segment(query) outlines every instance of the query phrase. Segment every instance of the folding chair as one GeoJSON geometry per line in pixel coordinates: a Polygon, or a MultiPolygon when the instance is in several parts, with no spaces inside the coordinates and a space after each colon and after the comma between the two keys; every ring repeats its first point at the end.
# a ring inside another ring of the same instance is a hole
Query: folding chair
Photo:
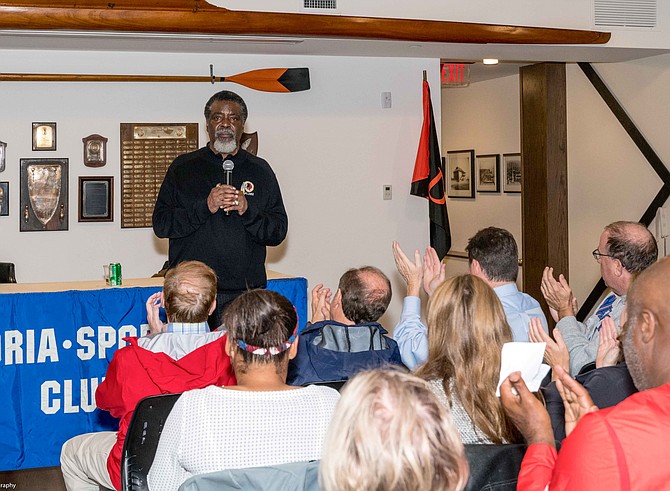
{"type": "Polygon", "coordinates": [[[121,477],[122,491],[148,491],[147,476],[153,462],[160,437],[164,424],[175,403],[181,394],[166,394],[146,397],[139,402],[133,414],[126,436],[122,453],[121,477]]]}

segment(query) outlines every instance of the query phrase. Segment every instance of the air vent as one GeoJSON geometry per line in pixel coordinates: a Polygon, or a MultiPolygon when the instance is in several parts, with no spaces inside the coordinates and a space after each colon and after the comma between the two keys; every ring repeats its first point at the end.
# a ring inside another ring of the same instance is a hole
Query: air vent
{"type": "Polygon", "coordinates": [[[612,26],[625,27],[652,28],[656,27],[657,21],[657,0],[594,0],[594,22],[595,26],[612,26]]]}
{"type": "Polygon", "coordinates": [[[306,9],[331,10],[337,10],[337,0],[303,0],[303,8],[306,9]]]}

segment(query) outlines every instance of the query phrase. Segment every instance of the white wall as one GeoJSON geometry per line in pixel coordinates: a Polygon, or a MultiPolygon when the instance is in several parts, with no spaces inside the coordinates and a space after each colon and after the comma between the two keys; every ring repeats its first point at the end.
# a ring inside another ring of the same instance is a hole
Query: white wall
{"type": "MultiPolygon", "coordinates": [[[[600,277],[599,267],[589,252],[596,248],[603,226],[617,220],[638,220],[660,188],[661,182],[577,65],[567,65],[568,196],[570,283],[578,299],[584,300],[600,277]]],[[[443,112],[442,147],[443,153],[450,149],[475,148],[478,153],[502,152],[518,139],[518,76],[513,76],[474,84],[465,89],[443,90],[442,105],[443,112]]],[[[595,67],[666,166],[670,166],[670,140],[667,136],[667,124],[670,112],[670,54],[625,63],[599,64],[595,67]]],[[[463,240],[480,228],[492,224],[511,229],[520,244],[521,210],[518,196],[495,195],[483,196],[478,194],[475,200],[448,200],[448,204],[455,249],[461,250],[463,240]]],[[[449,274],[466,272],[466,260],[448,259],[449,274]]]]}
{"type": "MultiPolygon", "coordinates": [[[[32,282],[98,279],[102,273],[101,265],[114,260],[122,263],[125,278],[144,277],[158,270],[166,257],[166,241],[156,239],[150,229],[120,229],[119,126],[121,122],[199,122],[202,145],[206,141],[201,110],[211,93],[226,88],[238,92],[248,103],[250,114],[246,130],[259,132],[259,155],[267,159],[278,175],[289,216],[289,236],[282,245],[269,251],[268,269],[308,278],[310,287],[321,281],[335,289],[340,274],[349,267],[373,263],[393,278],[396,295],[384,322],[391,328],[400,313],[402,298],[390,250],[391,240],[398,239],[410,246],[426,243],[428,235],[426,200],[407,195],[421,127],[421,70],[428,70],[431,86],[439,87],[439,61],[422,59],[312,57],[123,53],[2,51],[4,72],[206,74],[212,62],[218,75],[230,75],[257,68],[281,66],[310,67],[312,90],[291,94],[262,93],[229,83],[214,87],[209,84],[3,83],[0,95],[0,140],[7,142],[7,168],[0,176],[1,181],[10,181],[10,217],[0,217],[0,260],[16,262],[19,282],[32,282]],[[30,157],[69,157],[69,231],[56,232],[19,232],[19,159],[30,157]],[[115,221],[111,223],[77,223],[77,178],[81,175],[115,175],[115,221]],[[82,161],[82,137],[96,132],[109,138],[107,166],[97,169],[86,168],[82,161]],[[31,152],[31,121],[56,121],[58,125],[57,152],[31,152]],[[380,93],[392,91],[393,108],[381,109],[380,93]],[[382,202],[382,184],[393,185],[393,200],[382,202]]],[[[434,88],[433,101],[439,115],[440,92],[434,88]]]]}
{"type": "MultiPolygon", "coordinates": [[[[449,150],[475,149],[476,154],[501,154],[501,175],[502,173],[502,154],[520,152],[520,113],[518,76],[511,76],[475,83],[465,88],[442,89],[442,152],[445,156],[449,150]]],[[[448,198],[447,203],[453,240],[452,251],[464,252],[468,238],[482,228],[489,226],[495,226],[507,229],[515,236],[521,255],[521,194],[502,193],[502,177],[500,193],[475,193],[475,198],[448,198]]],[[[447,274],[452,275],[467,272],[467,260],[447,258],[447,274]]]]}
{"type": "MultiPolygon", "coordinates": [[[[599,267],[589,253],[597,246],[603,226],[615,220],[638,220],[660,188],[661,182],[577,65],[569,65],[567,70],[568,152],[568,205],[570,229],[570,272],[571,284],[578,298],[585,299],[599,277],[599,267]]],[[[670,114],[670,54],[623,63],[594,65],[597,71],[666,166],[670,165],[670,140],[667,135],[668,121],[670,114]]]]}

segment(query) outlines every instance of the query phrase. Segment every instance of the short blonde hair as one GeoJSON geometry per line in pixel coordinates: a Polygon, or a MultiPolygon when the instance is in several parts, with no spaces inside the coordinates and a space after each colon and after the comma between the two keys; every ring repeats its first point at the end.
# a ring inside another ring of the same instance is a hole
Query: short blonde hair
{"type": "Polygon", "coordinates": [[[163,290],[164,296],[164,306],[169,321],[194,323],[207,321],[210,310],[216,298],[217,286],[217,275],[210,267],[199,261],[184,261],[166,272],[163,290]]]}
{"type": "Polygon", "coordinates": [[[343,389],[341,398],[337,405],[325,440],[320,469],[320,486],[323,491],[403,491],[438,490],[457,491],[463,489],[468,479],[468,464],[464,454],[464,447],[454,426],[449,409],[440,403],[425,381],[396,369],[387,368],[362,372],[350,380],[343,389]]]}

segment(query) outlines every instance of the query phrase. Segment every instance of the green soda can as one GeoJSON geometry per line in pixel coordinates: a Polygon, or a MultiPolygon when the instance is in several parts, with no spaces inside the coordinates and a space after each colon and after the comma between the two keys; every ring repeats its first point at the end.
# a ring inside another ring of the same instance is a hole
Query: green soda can
{"type": "Polygon", "coordinates": [[[122,285],[122,272],[120,263],[110,263],[109,267],[110,277],[110,286],[117,286],[122,285]]]}
{"type": "Polygon", "coordinates": [[[117,285],[122,285],[122,267],[120,263],[116,263],[117,271],[117,285]]]}

